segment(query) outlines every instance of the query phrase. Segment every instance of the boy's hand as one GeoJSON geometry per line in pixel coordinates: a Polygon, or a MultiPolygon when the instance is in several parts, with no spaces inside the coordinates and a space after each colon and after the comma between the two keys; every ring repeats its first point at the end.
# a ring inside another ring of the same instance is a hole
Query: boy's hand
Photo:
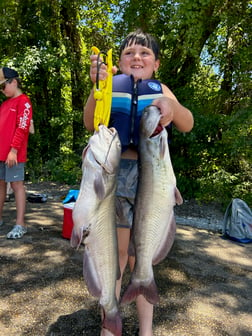
{"type": "Polygon", "coordinates": [[[166,126],[170,124],[173,121],[174,117],[174,102],[171,98],[163,96],[163,97],[158,98],[153,101],[152,104],[153,105],[157,106],[160,110],[161,115],[160,124],[165,127],[166,126]]]}
{"type": "Polygon", "coordinates": [[[13,167],[13,166],[18,164],[17,159],[17,151],[13,149],[12,148],[8,155],[6,160],[5,163],[9,168],[13,167]]]}
{"type": "MultiPolygon", "coordinates": [[[[94,84],[96,83],[97,71],[97,65],[98,55],[94,54],[90,57],[91,62],[90,71],[90,76],[91,80],[93,83],[94,84]]],[[[99,80],[104,80],[108,77],[107,68],[106,64],[102,63],[102,61],[100,58],[99,63],[100,61],[99,72],[99,80]]],[[[117,70],[117,66],[113,66],[112,70],[113,74],[116,74],[117,70]]]]}

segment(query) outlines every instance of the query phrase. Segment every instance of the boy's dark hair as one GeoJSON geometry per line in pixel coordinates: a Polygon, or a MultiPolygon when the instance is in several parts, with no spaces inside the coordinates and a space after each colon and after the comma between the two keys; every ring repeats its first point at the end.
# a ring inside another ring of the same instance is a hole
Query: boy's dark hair
{"type": "Polygon", "coordinates": [[[158,43],[156,39],[151,35],[147,33],[145,33],[141,30],[139,29],[135,31],[130,33],[129,33],[123,41],[120,47],[120,55],[125,48],[132,45],[133,44],[139,44],[148,48],[152,50],[155,56],[156,61],[160,56],[160,48],[158,43]]]}

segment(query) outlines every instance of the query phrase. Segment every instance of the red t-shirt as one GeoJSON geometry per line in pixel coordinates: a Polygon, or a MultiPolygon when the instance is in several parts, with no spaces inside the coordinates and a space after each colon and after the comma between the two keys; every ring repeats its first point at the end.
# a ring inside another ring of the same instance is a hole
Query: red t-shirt
{"type": "Polygon", "coordinates": [[[17,160],[20,164],[20,162],[26,162],[27,158],[27,147],[28,143],[29,131],[30,122],[32,118],[32,107],[30,99],[24,94],[22,94],[17,97],[8,99],[1,104],[0,109],[0,161],[5,161],[11,148],[15,148],[17,151],[17,160]]]}

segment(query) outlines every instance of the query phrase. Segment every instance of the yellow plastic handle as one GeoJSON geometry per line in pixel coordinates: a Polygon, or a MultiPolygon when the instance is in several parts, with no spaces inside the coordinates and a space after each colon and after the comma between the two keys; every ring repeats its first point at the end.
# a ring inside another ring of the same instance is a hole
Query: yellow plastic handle
{"type": "Polygon", "coordinates": [[[98,83],[94,84],[94,97],[96,101],[96,106],[94,114],[94,128],[97,132],[99,130],[98,126],[101,124],[108,126],[110,117],[111,110],[112,94],[112,79],[113,75],[112,70],[113,65],[112,62],[112,48],[107,53],[102,53],[98,48],[93,46],[92,49],[93,52],[101,57],[102,60],[107,66],[108,77],[104,80],[99,80],[98,83]]]}

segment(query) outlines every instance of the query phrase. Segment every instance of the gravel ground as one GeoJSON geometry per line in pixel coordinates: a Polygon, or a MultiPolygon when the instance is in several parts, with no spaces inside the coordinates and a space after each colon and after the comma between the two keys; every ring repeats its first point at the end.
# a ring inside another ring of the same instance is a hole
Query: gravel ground
{"type": "MultiPolygon", "coordinates": [[[[13,201],[5,203],[4,224],[0,229],[0,336],[75,336],[80,335],[93,336],[99,335],[100,318],[97,300],[89,294],[82,276],[82,262],[83,246],[77,251],[71,248],[68,240],[62,238],[63,209],[62,200],[70,188],[52,183],[44,183],[40,185],[27,184],[27,192],[44,192],[48,194],[48,201],[43,204],[27,202],[27,213],[26,218],[29,230],[21,240],[7,240],[5,236],[15,222],[15,207],[13,201]]],[[[252,336],[252,307],[251,303],[252,283],[252,244],[239,244],[223,239],[213,223],[221,223],[223,213],[218,205],[199,205],[191,200],[176,210],[176,217],[184,221],[184,225],[178,225],[176,238],[172,250],[166,259],[154,268],[160,296],[160,303],[155,307],[154,318],[154,336],[252,336]],[[208,230],[199,228],[199,225],[204,227],[207,219],[208,230]]],[[[123,336],[134,336],[137,329],[137,323],[135,305],[131,304],[121,308],[123,320],[123,336]]],[[[124,287],[130,277],[127,271],[124,281],[124,287]]]]}

